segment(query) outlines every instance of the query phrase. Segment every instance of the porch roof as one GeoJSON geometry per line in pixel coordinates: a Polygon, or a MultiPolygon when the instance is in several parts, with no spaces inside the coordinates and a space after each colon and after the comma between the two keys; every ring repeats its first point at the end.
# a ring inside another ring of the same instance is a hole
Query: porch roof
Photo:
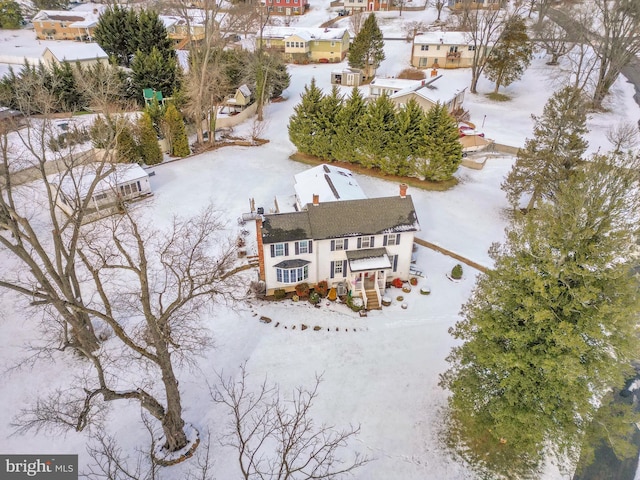
{"type": "Polygon", "coordinates": [[[310,264],[311,262],[306,260],[300,259],[292,259],[290,260],[285,260],[275,265],[275,267],[280,268],[296,268],[304,266],[310,264]]]}
{"type": "Polygon", "coordinates": [[[370,270],[374,270],[391,269],[391,263],[387,254],[386,248],[371,248],[373,249],[368,249],[349,251],[346,252],[347,258],[349,262],[349,267],[350,271],[354,272],[370,270]]]}

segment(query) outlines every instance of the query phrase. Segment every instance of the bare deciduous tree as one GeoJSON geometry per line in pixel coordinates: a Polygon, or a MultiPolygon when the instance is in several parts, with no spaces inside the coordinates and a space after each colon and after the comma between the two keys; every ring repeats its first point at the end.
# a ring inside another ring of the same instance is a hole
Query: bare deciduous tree
{"type": "MultiPolygon", "coordinates": [[[[223,225],[218,214],[211,207],[191,219],[174,218],[169,228],[155,228],[151,219],[143,220],[139,210],[116,202],[121,214],[86,224],[88,214],[95,211],[93,195],[103,183],[118,173],[110,161],[113,144],[86,164],[87,156],[76,155],[69,149],[53,153],[46,148],[52,129],[50,118],[34,120],[17,134],[21,141],[19,159],[7,134],[0,136],[0,152],[3,167],[0,180],[0,221],[6,232],[0,236],[0,250],[14,267],[4,267],[0,273],[0,287],[20,293],[35,307],[44,309],[51,315],[44,346],[50,350],[56,341],[58,350],[73,349],[88,363],[87,374],[64,392],[57,392],[25,409],[15,423],[20,429],[71,428],[84,430],[96,413],[113,400],[125,399],[137,401],[163,427],[165,452],[174,452],[187,445],[180,392],[175,372],[176,363],[188,362],[208,344],[208,336],[198,321],[201,312],[219,298],[232,298],[234,274],[245,267],[237,267],[235,242],[220,240],[223,225]],[[156,379],[160,379],[162,396],[156,393],[156,379]],[[106,332],[104,343],[96,335],[99,330],[106,332]],[[65,204],[66,216],[58,207],[65,204]]],[[[120,193],[115,185],[114,198],[120,193]]]]}
{"type": "Polygon", "coordinates": [[[240,470],[245,480],[258,480],[337,479],[354,471],[370,460],[358,454],[346,462],[341,459],[341,451],[359,432],[359,428],[352,427],[338,431],[333,426],[315,424],[311,415],[311,410],[318,393],[321,378],[317,378],[312,389],[298,387],[289,399],[282,398],[278,386],[268,386],[266,380],[254,391],[250,387],[246,370],[243,365],[239,380],[219,378],[219,385],[210,389],[213,401],[226,407],[230,417],[229,425],[224,444],[237,452],[240,470]]]}
{"type": "Polygon", "coordinates": [[[559,64],[559,59],[573,49],[574,44],[571,40],[569,35],[565,29],[549,19],[545,19],[536,31],[536,43],[546,49],[547,54],[551,57],[547,64],[555,66],[559,64]]]}
{"type": "Polygon", "coordinates": [[[403,26],[403,30],[406,36],[407,42],[412,42],[414,39],[417,33],[426,30],[427,24],[421,21],[412,21],[408,22],[405,22],[403,26]]]}
{"type": "Polygon", "coordinates": [[[640,130],[639,125],[628,122],[626,123],[621,123],[611,127],[605,134],[607,139],[611,144],[613,148],[613,152],[617,154],[637,148],[640,144],[640,130]]]}
{"type": "Polygon", "coordinates": [[[354,10],[349,17],[350,26],[354,37],[359,34],[366,19],[366,12],[363,10],[354,10]]]}

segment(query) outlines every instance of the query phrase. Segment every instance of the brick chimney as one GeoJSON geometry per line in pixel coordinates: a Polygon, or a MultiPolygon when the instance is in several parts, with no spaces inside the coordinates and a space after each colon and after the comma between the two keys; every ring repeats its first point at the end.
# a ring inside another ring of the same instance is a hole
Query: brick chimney
{"type": "Polygon", "coordinates": [[[408,190],[408,185],[404,183],[403,183],[399,185],[400,197],[402,198],[406,198],[407,188],[408,190]]]}
{"type": "Polygon", "coordinates": [[[257,244],[258,256],[259,274],[259,278],[261,281],[265,281],[265,263],[263,243],[262,236],[262,217],[258,216],[256,219],[256,226],[257,244]]]}
{"type": "Polygon", "coordinates": [[[319,194],[313,194],[312,199],[313,199],[312,201],[314,206],[318,206],[319,204],[319,194]]]}

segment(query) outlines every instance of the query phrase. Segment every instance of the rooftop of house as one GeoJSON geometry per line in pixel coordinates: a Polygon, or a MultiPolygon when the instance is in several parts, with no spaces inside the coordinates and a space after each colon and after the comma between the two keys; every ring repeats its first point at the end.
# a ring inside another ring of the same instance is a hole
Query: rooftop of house
{"type": "Polygon", "coordinates": [[[324,202],[345,200],[364,199],[367,197],[359,185],[356,179],[350,170],[326,164],[323,164],[294,175],[295,183],[294,187],[300,208],[308,204],[313,203],[313,196],[318,195],[319,201],[324,202]]]}
{"type": "Polygon", "coordinates": [[[448,31],[433,31],[429,32],[425,32],[414,37],[414,44],[418,44],[421,45],[426,44],[430,45],[434,44],[453,45],[469,45],[471,42],[470,37],[468,32],[448,31]]]}
{"type": "Polygon", "coordinates": [[[307,205],[307,209],[301,212],[265,215],[262,228],[262,237],[265,244],[306,239],[312,239],[317,240],[389,233],[395,233],[420,230],[413,202],[410,196],[378,197],[377,198],[327,202],[316,205],[307,205]]]}
{"type": "Polygon", "coordinates": [[[34,23],[40,21],[51,21],[72,22],[68,27],[75,28],[82,28],[91,27],[97,25],[101,11],[98,9],[88,11],[76,10],[41,10],[33,17],[32,22],[34,23]]]}
{"type": "Polygon", "coordinates": [[[418,87],[422,84],[422,80],[403,79],[392,77],[376,77],[369,83],[370,87],[376,87],[396,90],[397,89],[404,89],[418,87]]]}
{"type": "Polygon", "coordinates": [[[272,26],[266,26],[263,31],[263,37],[270,38],[280,38],[285,39],[295,35],[307,40],[337,40],[342,39],[344,34],[349,31],[345,28],[314,28],[294,27],[272,26]]]}
{"type": "Polygon", "coordinates": [[[101,173],[104,177],[95,184],[93,195],[114,190],[119,185],[149,176],[139,164],[114,164],[114,171],[107,173],[110,165],[103,165],[101,170],[99,170],[101,164],[87,164],[89,165],[80,166],[64,173],[53,176],[50,180],[51,185],[60,185],[61,190],[70,197],[74,198],[78,194],[82,199],[86,196],[91,186],[95,181],[96,175],[101,173]]]}
{"type": "Polygon", "coordinates": [[[404,89],[397,92],[390,96],[390,98],[395,99],[414,94],[434,103],[439,102],[446,103],[452,100],[458,95],[466,90],[466,88],[460,89],[457,85],[447,82],[435,82],[444,75],[438,75],[419,84],[404,89]]]}

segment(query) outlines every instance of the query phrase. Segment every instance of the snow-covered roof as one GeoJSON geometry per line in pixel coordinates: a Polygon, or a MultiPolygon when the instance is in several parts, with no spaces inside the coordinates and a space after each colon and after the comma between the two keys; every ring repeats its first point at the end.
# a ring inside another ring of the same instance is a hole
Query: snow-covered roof
{"type": "Polygon", "coordinates": [[[414,39],[414,44],[425,44],[462,45],[466,45],[470,44],[469,32],[447,31],[434,31],[432,32],[426,32],[420,35],[417,35],[414,39]]]}
{"type": "Polygon", "coordinates": [[[347,169],[325,164],[304,171],[294,176],[295,182],[294,188],[301,207],[313,202],[313,195],[319,195],[319,202],[346,200],[363,199],[367,198],[352,173],[347,169]]]}
{"type": "MultiPolygon", "coordinates": [[[[51,179],[51,183],[55,185],[60,185],[62,192],[74,198],[77,194],[84,198],[95,180],[98,169],[100,164],[91,164],[74,168],[71,172],[56,175],[51,179]]],[[[119,185],[134,181],[148,176],[145,170],[137,164],[113,164],[115,170],[97,183],[93,191],[93,195],[114,190],[119,185]]],[[[103,174],[111,165],[103,165],[103,174]]]]}
{"type": "Polygon", "coordinates": [[[246,84],[242,84],[238,89],[245,97],[249,97],[251,96],[251,92],[249,88],[246,84]]]}
{"type": "Polygon", "coordinates": [[[466,87],[461,89],[458,85],[448,82],[442,82],[436,83],[436,80],[440,79],[443,75],[440,75],[434,79],[426,80],[422,83],[406,88],[397,92],[390,96],[390,98],[397,99],[407,95],[414,94],[430,101],[434,103],[438,102],[446,104],[455,98],[457,95],[466,90],[466,87]]]}
{"type": "Polygon", "coordinates": [[[354,272],[370,270],[379,270],[391,268],[391,263],[385,248],[369,248],[371,249],[346,251],[350,271],[354,272]]]}
{"type": "Polygon", "coordinates": [[[404,89],[418,87],[423,84],[421,80],[402,79],[391,77],[375,77],[370,83],[370,88],[375,87],[391,89],[404,89]]]}
{"type": "Polygon", "coordinates": [[[74,42],[73,47],[69,49],[69,45],[62,43],[56,43],[53,45],[47,47],[47,48],[59,62],[66,61],[74,62],[73,61],[96,59],[94,58],[103,59],[108,58],[107,54],[104,51],[97,43],[86,43],[74,42]]]}
{"type": "Polygon", "coordinates": [[[341,40],[346,32],[349,31],[345,28],[311,28],[293,27],[271,26],[266,26],[263,31],[263,37],[270,38],[280,38],[285,39],[295,35],[310,40],[341,40]]]}
{"type": "Polygon", "coordinates": [[[182,19],[180,18],[181,17],[160,15],[159,18],[162,22],[165,28],[169,29],[170,28],[174,26],[179,24],[182,19]]]}

